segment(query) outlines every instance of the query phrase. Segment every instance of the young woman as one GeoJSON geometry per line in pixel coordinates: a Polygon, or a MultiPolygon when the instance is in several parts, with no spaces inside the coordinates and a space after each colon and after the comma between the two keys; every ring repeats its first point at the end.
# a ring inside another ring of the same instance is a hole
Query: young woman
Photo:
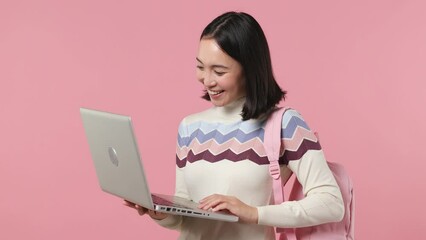
{"type": "MultiPolygon", "coordinates": [[[[278,205],[270,205],[272,201],[272,181],[269,171],[269,164],[263,144],[265,120],[285,95],[274,79],[268,45],[261,27],[253,17],[245,13],[228,12],[214,19],[203,31],[200,40],[198,54],[196,58],[197,70],[197,78],[204,88],[204,98],[213,104],[210,109],[185,117],[179,125],[176,160],[176,195],[198,202],[201,209],[216,211],[226,210],[238,216],[241,222],[233,223],[170,215],[148,211],[149,215],[161,225],[171,229],[177,229],[181,232],[180,239],[233,239],[275,239],[273,227],[303,227],[341,220],[344,214],[343,202],[340,190],[327,164],[319,142],[299,113],[294,110],[287,110],[283,116],[281,136],[283,144],[280,160],[282,177],[285,179],[292,172],[296,175],[303,187],[305,198],[299,201],[287,201],[278,205]]],[[[140,214],[146,213],[145,209],[126,202],[128,206],[138,209],[140,214]]]]}

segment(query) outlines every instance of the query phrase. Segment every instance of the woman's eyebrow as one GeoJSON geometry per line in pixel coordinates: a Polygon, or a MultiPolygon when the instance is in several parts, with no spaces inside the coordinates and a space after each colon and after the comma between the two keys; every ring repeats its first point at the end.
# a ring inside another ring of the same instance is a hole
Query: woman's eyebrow
{"type": "MultiPolygon", "coordinates": [[[[210,67],[215,68],[220,68],[229,69],[229,67],[223,65],[217,64],[215,64],[210,67]]],[[[197,56],[196,59],[199,63],[204,64],[197,56]]]]}

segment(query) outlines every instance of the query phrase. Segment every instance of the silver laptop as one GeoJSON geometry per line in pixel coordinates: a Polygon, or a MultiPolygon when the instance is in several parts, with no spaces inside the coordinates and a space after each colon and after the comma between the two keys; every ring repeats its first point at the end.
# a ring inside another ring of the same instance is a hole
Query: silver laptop
{"type": "Polygon", "coordinates": [[[159,194],[154,194],[150,192],[139,153],[137,144],[132,125],[131,118],[126,116],[88,109],[84,108],[80,108],[81,115],[92,158],[101,189],[106,192],[114,195],[149,209],[165,213],[233,222],[238,221],[238,217],[234,215],[223,212],[217,212],[205,211],[198,208],[198,204],[192,201],[174,196],[170,196],[159,194]]]}

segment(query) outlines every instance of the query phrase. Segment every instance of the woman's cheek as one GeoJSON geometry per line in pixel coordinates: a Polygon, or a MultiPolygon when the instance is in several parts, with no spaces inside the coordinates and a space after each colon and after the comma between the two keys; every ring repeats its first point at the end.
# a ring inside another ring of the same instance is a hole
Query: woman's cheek
{"type": "Polygon", "coordinates": [[[203,83],[203,78],[204,80],[203,75],[202,71],[201,71],[197,69],[196,72],[196,76],[197,80],[201,83],[203,83]]]}

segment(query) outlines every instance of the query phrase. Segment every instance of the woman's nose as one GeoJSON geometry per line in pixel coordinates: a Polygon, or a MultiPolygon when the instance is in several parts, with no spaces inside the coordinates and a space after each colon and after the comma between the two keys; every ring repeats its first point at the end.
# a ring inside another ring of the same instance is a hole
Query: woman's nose
{"type": "Polygon", "coordinates": [[[210,87],[216,85],[216,81],[215,80],[213,75],[212,77],[212,74],[206,72],[204,75],[203,79],[203,83],[206,87],[210,87]]]}

